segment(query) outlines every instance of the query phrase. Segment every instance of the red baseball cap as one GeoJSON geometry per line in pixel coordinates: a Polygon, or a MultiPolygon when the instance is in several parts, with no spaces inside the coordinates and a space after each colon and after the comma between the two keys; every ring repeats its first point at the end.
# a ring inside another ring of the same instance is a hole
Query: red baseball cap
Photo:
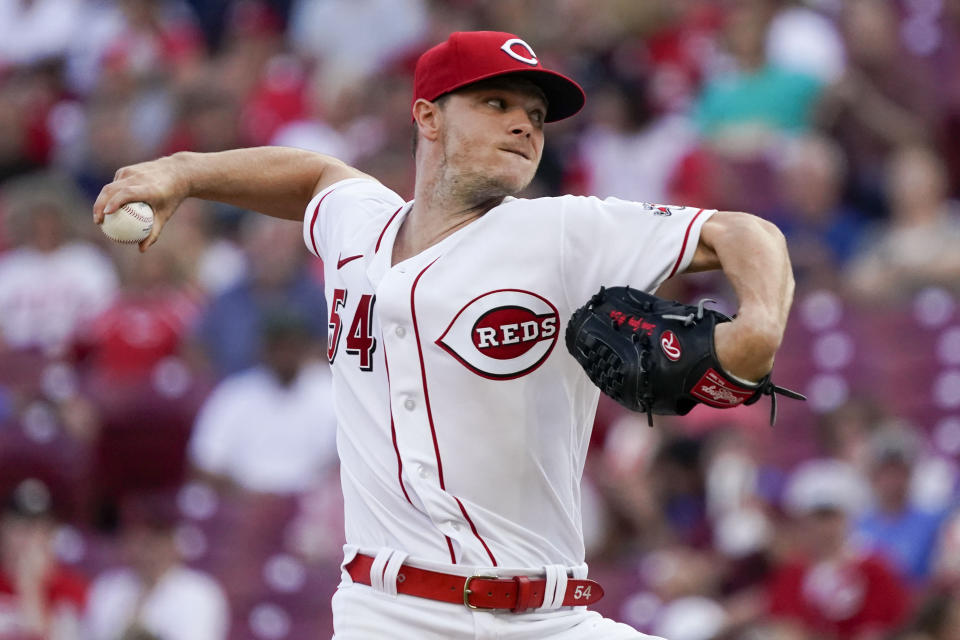
{"type": "Polygon", "coordinates": [[[488,31],[453,32],[448,39],[425,52],[418,60],[415,71],[413,102],[421,98],[432,101],[445,94],[475,82],[502,75],[516,75],[534,82],[547,96],[548,104],[545,122],[553,122],[574,115],[583,107],[586,98],[583,89],[573,80],[557,72],[544,68],[529,44],[512,33],[488,31]]]}

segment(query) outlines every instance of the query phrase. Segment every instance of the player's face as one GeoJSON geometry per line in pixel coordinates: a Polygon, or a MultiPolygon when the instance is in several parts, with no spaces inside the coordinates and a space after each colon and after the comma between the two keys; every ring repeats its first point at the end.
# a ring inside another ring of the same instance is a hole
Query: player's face
{"type": "Polygon", "coordinates": [[[479,85],[453,93],[444,107],[443,130],[444,170],[447,178],[460,188],[476,195],[478,199],[518,194],[532,181],[541,158],[544,140],[543,126],[547,105],[539,91],[530,83],[519,81],[505,81],[479,85]]]}

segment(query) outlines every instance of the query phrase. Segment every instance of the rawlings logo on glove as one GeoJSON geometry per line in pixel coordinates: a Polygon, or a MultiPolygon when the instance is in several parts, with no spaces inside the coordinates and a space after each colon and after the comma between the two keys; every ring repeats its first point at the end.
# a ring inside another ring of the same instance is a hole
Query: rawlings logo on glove
{"type": "Polygon", "coordinates": [[[776,394],[805,401],[805,396],[773,384],[769,374],[757,383],[747,383],[726,373],[717,359],[714,344],[714,330],[717,324],[732,320],[727,315],[704,307],[706,300],[694,306],[668,301],[629,287],[603,288],[571,316],[566,333],[566,348],[581,365],[591,380],[603,392],[630,410],[645,412],[652,427],[652,414],[684,415],[700,402],[717,409],[755,403],[763,395],[771,395],[771,425],[776,419],[776,394]]]}

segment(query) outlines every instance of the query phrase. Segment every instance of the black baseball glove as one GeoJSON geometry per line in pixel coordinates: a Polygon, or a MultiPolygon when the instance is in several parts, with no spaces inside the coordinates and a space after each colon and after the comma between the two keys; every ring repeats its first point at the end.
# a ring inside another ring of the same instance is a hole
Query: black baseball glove
{"type": "Polygon", "coordinates": [[[714,346],[714,329],[718,323],[731,321],[730,317],[704,306],[706,299],[694,306],[666,300],[628,287],[603,288],[571,316],[566,332],[566,346],[600,390],[628,409],[647,413],[649,425],[653,424],[653,414],[684,415],[699,403],[720,409],[755,403],[763,395],[771,396],[771,426],[776,420],[776,393],[804,401],[805,396],[773,384],[769,374],[757,383],[746,383],[729,375],[718,362],[714,346]]]}

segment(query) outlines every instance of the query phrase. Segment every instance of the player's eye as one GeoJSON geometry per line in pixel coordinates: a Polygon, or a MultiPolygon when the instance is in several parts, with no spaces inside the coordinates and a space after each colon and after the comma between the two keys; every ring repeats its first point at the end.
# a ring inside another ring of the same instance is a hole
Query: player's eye
{"type": "Polygon", "coordinates": [[[499,109],[506,109],[506,101],[501,98],[489,98],[486,103],[499,109]]]}
{"type": "Polygon", "coordinates": [[[544,125],[545,116],[544,112],[540,110],[535,110],[530,113],[531,120],[535,125],[540,126],[544,125]]]}

